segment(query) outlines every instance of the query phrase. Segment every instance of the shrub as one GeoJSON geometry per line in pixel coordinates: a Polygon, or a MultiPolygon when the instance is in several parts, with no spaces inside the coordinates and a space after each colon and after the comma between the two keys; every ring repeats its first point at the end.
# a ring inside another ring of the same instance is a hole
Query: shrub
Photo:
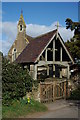
{"type": "Polygon", "coordinates": [[[10,63],[10,61],[9,61],[5,58],[3,56],[2,61],[2,94],[3,102],[2,100],[3,105],[10,105],[14,99],[18,99],[18,100],[22,97],[26,95],[26,92],[32,89],[32,79],[29,75],[27,69],[23,70],[22,66],[18,64],[14,63],[10,63]]]}
{"type": "Polygon", "coordinates": [[[70,95],[69,99],[74,100],[80,100],[80,88],[76,88],[78,89],[72,91],[70,95]]]}

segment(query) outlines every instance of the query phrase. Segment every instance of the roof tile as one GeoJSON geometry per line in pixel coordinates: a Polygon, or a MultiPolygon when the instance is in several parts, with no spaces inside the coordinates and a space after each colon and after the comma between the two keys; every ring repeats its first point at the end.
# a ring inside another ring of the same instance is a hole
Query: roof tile
{"type": "Polygon", "coordinates": [[[18,57],[16,60],[17,63],[24,63],[35,62],[35,61],[42,51],[53,36],[56,32],[58,30],[53,30],[55,31],[52,31],[37,37],[30,41],[30,42],[25,48],[22,52],[18,57]]]}

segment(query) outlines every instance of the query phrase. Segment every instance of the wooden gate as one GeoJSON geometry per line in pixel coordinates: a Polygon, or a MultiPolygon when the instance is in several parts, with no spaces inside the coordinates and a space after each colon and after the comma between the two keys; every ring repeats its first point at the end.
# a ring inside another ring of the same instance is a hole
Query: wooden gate
{"type": "Polygon", "coordinates": [[[42,82],[40,84],[40,101],[43,102],[52,102],[53,100],[53,92],[54,94],[53,89],[53,83],[51,82],[48,83],[42,82]]]}
{"type": "Polygon", "coordinates": [[[40,101],[43,102],[51,102],[57,99],[64,98],[66,95],[66,90],[67,92],[66,85],[66,81],[61,81],[57,82],[40,82],[40,101]]]}

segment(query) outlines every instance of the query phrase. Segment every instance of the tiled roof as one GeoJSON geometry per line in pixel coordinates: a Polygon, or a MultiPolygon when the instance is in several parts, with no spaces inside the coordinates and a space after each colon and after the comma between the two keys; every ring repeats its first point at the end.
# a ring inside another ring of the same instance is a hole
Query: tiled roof
{"type": "Polygon", "coordinates": [[[30,36],[26,34],[25,36],[28,40],[30,42],[35,38],[33,38],[30,36]]]}
{"type": "Polygon", "coordinates": [[[18,57],[16,60],[16,62],[20,63],[24,63],[35,62],[35,61],[40,54],[48,43],[53,36],[53,34],[54,36],[57,30],[55,30],[50,32],[49,32],[43,35],[37,37],[30,41],[30,42],[18,57]]]}

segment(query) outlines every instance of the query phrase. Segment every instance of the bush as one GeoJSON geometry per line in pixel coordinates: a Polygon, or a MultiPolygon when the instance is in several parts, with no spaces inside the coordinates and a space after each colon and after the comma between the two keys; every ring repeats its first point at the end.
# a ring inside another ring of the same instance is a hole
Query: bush
{"type": "Polygon", "coordinates": [[[68,99],[75,100],[80,100],[80,88],[77,89],[71,92],[70,98],[68,99]]]}
{"type": "Polygon", "coordinates": [[[32,79],[29,75],[27,69],[23,70],[22,66],[18,64],[14,63],[10,63],[7,59],[3,57],[2,60],[2,94],[3,102],[2,100],[3,105],[9,105],[13,103],[11,102],[15,99],[19,99],[18,100],[22,97],[26,95],[26,92],[31,90],[32,88],[32,79]]]}

